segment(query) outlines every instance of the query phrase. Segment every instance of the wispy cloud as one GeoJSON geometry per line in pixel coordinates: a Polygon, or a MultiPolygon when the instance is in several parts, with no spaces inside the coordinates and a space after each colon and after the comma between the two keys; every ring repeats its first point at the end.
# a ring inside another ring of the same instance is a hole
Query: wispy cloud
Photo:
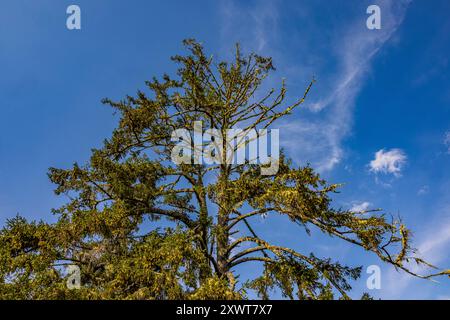
{"type": "MultiPolygon", "coordinates": [[[[434,263],[437,264],[447,257],[443,252],[448,252],[448,250],[443,250],[444,248],[448,248],[450,241],[450,219],[447,218],[447,222],[446,220],[441,218],[439,223],[434,223],[432,230],[428,230],[428,235],[422,241],[418,248],[418,252],[425,257],[434,263]]],[[[450,208],[446,210],[449,211],[450,208]]],[[[447,211],[447,215],[449,214],[447,211]]]]}
{"type": "Polygon", "coordinates": [[[227,47],[223,49],[229,51],[230,42],[243,41],[247,49],[255,51],[266,55],[271,53],[274,49],[270,43],[270,39],[276,36],[278,21],[278,12],[277,5],[278,1],[268,1],[254,5],[244,4],[230,0],[229,1],[223,0],[220,4],[222,18],[221,29],[221,36],[227,47]]]}
{"type": "Polygon", "coordinates": [[[375,152],[375,159],[369,162],[370,171],[376,173],[392,174],[397,177],[401,176],[401,171],[407,160],[406,154],[400,149],[392,149],[387,152],[383,149],[375,152]]]}
{"type": "Polygon", "coordinates": [[[394,33],[403,21],[407,6],[410,1],[382,1],[380,5],[382,12],[383,25],[381,30],[368,30],[362,26],[359,19],[349,27],[342,39],[337,42],[337,51],[339,59],[340,70],[334,78],[335,85],[328,95],[310,106],[312,110],[319,111],[326,108],[330,109],[325,125],[320,122],[316,128],[316,132],[325,131],[328,133],[323,137],[325,143],[319,143],[318,147],[323,147],[326,151],[320,165],[322,171],[331,169],[342,160],[344,152],[342,146],[343,141],[351,131],[352,123],[352,113],[356,98],[364,84],[364,80],[370,70],[372,60],[394,33]]]}
{"type": "Polygon", "coordinates": [[[446,132],[446,133],[444,137],[444,143],[447,148],[447,151],[450,155],[450,131],[446,132]]]}
{"type": "Polygon", "coordinates": [[[368,210],[371,205],[371,203],[366,201],[364,202],[354,203],[350,210],[350,211],[357,212],[364,212],[364,211],[368,210]]]}
{"type": "MultiPolygon", "coordinates": [[[[441,264],[449,257],[445,253],[449,252],[450,242],[450,205],[446,205],[437,212],[431,222],[423,227],[417,237],[417,255],[437,267],[442,268],[441,264]]],[[[415,290],[411,290],[418,281],[425,281],[427,280],[417,279],[410,275],[396,270],[394,268],[390,268],[387,273],[384,281],[385,285],[383,290],[387,298],[405,298],[408,293],[415,290]]],[[[429,268],[411,263],[409,269],[418,274],[427,274],[434,271],[429,268]]],[[[422,291],[419,295],[416,291],[415,298],[419,298],[426,299],[431,292],[422,291]]],[[[446,279],[441,279],[445,281],[446,279]]]]}
{"type": "Polygon", "coordinates": [[[418,195],[420,196],[428,194],[430,190],[430,187],[427,185],[422,186],[418,191],[417,194],[418,195]]]}
{"type": "MultiPolygon", "coordinates": [[[[280,28],[284,8],[279,1],[252,2],[244,3],[233,1],[223,1],[221,6],[222,22],[221,35],[223,44],[229,49],[229,45],[237,41],[243,42],[245,48],[273,57],[280,75],[287,77],[287,82],[299,95],[304,85],[315,75],[318,81],[317,85],[313,87],[313,95],[307,99],[307,109],[284,121],[280,127],[280,142],[297,164],[311,163],[320,173],[332,169],[345,157],[343,142],[350,133],[353,123],[353,112],[356,98],[363,87],[374,57],[392,37],[404,19],[409,0],[384,0],[378,1],[382,14],[382,30],[367,30],[365,22],[367,16],[364,9],[358,14],[349,14],[341,21],[334,20],[334,15],[327,17],[335,21],[332,28],[323,26],[323,20],[326,16],[317,17],[311,10],[310,5],[306,6],[301,1],[291,8],[290,14],[298,17],[298,21],[292,26],[285,24],[280,28]],[[323,39],[319,44],[316,38],[323,39]],[[301,32],[297,29],[302,25],[301,32]]],[[[346,6],[338,6],[334,10],[346,10],[346,6]]]]}

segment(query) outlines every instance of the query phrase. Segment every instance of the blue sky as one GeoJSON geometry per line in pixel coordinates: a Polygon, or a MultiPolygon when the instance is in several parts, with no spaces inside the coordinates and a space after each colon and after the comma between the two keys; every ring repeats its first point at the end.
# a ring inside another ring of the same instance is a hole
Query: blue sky
{"type": "MultiPolygon", "coordinates": [[[[267,81],[265,88],[277,87],[282,77],[286,78],[289,99],[299,97],[312,77],[318,79],[305,106],[280,125],[280,141],[297,165],[309,162],[331,181],[345,183],[341,193],[335,197],[336,205],[348,208],[382,208],[387,212],[401,215],[404,221],[414,232],[414,243],[421,255],[439,266],[450,268],[450,88],[449,84],[450,22],[450,3],[445,0],[419,1],[215,1],[110,1],[2,0],[0,9],[0,224],[17,213],[33,219],[55,220],[49,210],[64,203],[65,199],[56,197],[46,175],[49,166],[68,167],[75,161],[82,163],[88,159],[91,148],[100,146],[103,139],[109,136],[117,121],[110,109],[100,104],[101,98],[119,99],[144,87],[144,81],[165,72],[171,73],[176,69],[168,57],[182,52],[181,40],[190,36],[202,41],[209,52],[220,58],[231,58],[234,43],[240,41],[244,49],[273,57],[277,70],[267,81]],[[82,29],[69,31],[66,27],[66,9],[72,3],[81,7],[82,29]],[[381,30],[368,30],[366,9],[372,3],[381,7],[382,26],[381,30]]],[[[443,279],[438,283],[416,279],[397,273],[390,267],[379,263],[376,258],[346,244],[319,234],[308,237],[299,229],[278,218],[268,218],[257,227],[275,242],[289,245],[304,252],[311,250],[322,256],[330,256],[353,265],[379,264],[382,269],[382,289],[369,291],[365,286],[366,273],[355,285],[351,296],[357,297],[364,291],[381,298],[450,299],[450,280],[443,279]]],[[[241,271],[249,275],[258,270],[250,267],[241,271]]]]}

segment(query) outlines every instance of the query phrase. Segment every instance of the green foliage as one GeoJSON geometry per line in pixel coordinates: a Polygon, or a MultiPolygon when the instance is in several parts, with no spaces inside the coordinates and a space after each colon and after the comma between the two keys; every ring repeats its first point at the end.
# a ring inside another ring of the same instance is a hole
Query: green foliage
{"type": "Polygon", "coordinates": [[[237,46],[234,61],[214,63],[212,58],[206,56],[201,45],[193,40],[185,40],[188,55],[172,57],[179,66],[176,80],[168,76],[147,82],[147,92],[141,91],[118,102],[104,99],[121,116],[118,126],[101,149],[93,150],[90,161],[82,166],[75,164],[69,169],[49,168],[49,178],[56,185],[55,194],[68,196],[68,203],[53,211],[58,217],[57,223],[29,222],[20,217],[11,218],[0,232],[0,297],[4,299],[243,299],[251,289],[261,298],[268,299],[275,289],[289,299],[347,299],[351,281],[359,277],[362,267],[350,268],[328,258],[320,258],[311,253],[302,253],[267,241],[256,232],[252,217],[278,214],[309,231],[312,227],[374,253],[382,260],[415,275],[403,265],[412,259],[421,264],[427,263],[412,255],[409,232],[401,223],[376,212],[354,212],[332,208],[331,196],[340,186],[326,183],[311,167],[294,168],[289,160],[282,154],[277,175],[261,176],[259,167],[247,163],[238,165],[175,165],[171,160],[171,132],[181,128],[193,131],[193,121],[202,121],[204,127],[225,130],[236,127],[246,130],[268,128],[277,120],[292,113],[305,99],[312,85],[307,88],[303,97],[289,105],[285,105],[286,89],[283,82],[280,89],[261,94],[258,89],[273,67],[271,59],[252,54],[244,57],[237,46]],[[246,263],[261,264],[263,273],[256,278],[241,282],[235,268],[246,263]],[[66,284],[68,276],[64,266],[75,264],[81,269],[81,289],[69,289],[66,284]]]}

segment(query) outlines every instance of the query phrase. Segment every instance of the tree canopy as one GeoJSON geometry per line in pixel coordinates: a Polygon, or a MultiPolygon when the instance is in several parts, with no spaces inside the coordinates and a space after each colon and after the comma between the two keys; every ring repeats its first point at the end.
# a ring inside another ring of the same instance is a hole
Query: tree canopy
{"type": "Polygon", "coordinates": [[[291,299],[347,299],[351,281],[360,277],[361,267],[350,267],[333,260],[273,243],[256,229],[254,216],[281,215],[307,232],[313,228],[373,253],[381,260],[415,276],[427,278],[449,273],[442,270],[424,277],[409,270],[406,265],[412,261],[434,268],[413,254],[409,231],[399,220],[377,211],[354,212],[333,207],[332,196],[340,186],[323,180],[310,166],[295,167],[282,151],[279,157],[277,173],[262,175],[260,166],[250,162],[232,164],[225,162],[209,165],[172,162],[172,151],[176,143],[171,134],[178,129],[194,130],[194,122],[202,121],[204,128],[213,128],[224,134],[228,129],[268,129],[280,119],[290,115],[304,102],[314,81],[306,89],[302,97],[290,104],[286,104],[286,86],[282,82],[279,89],[263,93],[261,84],[274,68],[272,59],[252,53],[245,56],[237,45],[234,60],[217,62],[206,54],[201,44],[193,40],[184,40],[188,54],[175,56],[171,59],[179,66],[176,77],[166,76],[146,82],[146,89],[117,102],[105,98],[104,103],[110,105],[120,116],[118,126],[100,149],[94,149],[89,161],[83,165],[75,164],[69,169],[49,168],[48,177],[56,185],[55,194],[67,196],[67,204],[52,211],[59,219],[54,223],[28,221],[20,216],[8,220],[0,232],[0,297],[4,299],[239,299],[248,297],[250,290],[266,300],[275,291],[291,299]],[[235,268],[244,264],[261,264],[262,273],[253,279],[241,279],[235,268]],[[65,267],[69,265],[77,265],[81,274],[80,289],[71,289],[66,283],[69,276],[65,267]]]}

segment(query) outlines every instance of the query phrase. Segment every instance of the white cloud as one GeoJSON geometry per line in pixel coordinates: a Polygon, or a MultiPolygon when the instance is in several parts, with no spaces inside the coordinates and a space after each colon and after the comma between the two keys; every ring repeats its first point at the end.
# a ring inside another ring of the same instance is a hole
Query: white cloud
{"type": "MultiPolygon", "coordinates": [[[[234,1],[222,1],[222,19],[221,37],[226,52],[231,52],[230,45],[236,41],[241,41],[245,49],[254,50],[264,55],[272,56],[280,76],[287,76],[287,86],[291,85],[297,95],[302,95],[305,87],[315,74],[318,81],[310,94],[320,97],[319,99],[309,96],[306,102],[304,112],[300,117],[293,116],[284,120],[280,127],[280,143],[297,164],[311,163],[315,169],[321,172],[331,170],[346,156],[342,145],[346,137],[350,134],[353,123],[353,109],[358,95],[371,68],[372,60],[390,39],[403,21],[409,0],[380,0],[379,4],[382,9],[383,22],[381,30],[368,30],[361,16],[351,16],[344,21],[337,22],[330,28],[323,28],[323,22],[313,14],[313,4],[304,5],[299,1],[290,11],[298,20],[298,25],[302,25],[301,31],[294,27],[281,34],[280,22],[283,8],[280,1],[266,1],[257,5],[247,5],[234,1]],[[328,39],[318,45],[316,39],[328,39]],[[296,46],[290,43],[302,44],[296,46]],[[286,50],[292,47],[294,51],[286,50]]],[[[333,10],[346,10],[344,5],[333,10]]],[[[289,98],[295,92],[290,90],[289,98]]]]}
{"type": "MultiPolygon", "coordinates": [[[[344,37],[338,37],[335,49],[339,58],[339,71],[333,78],[333,83],[327,92],[331,92],[320,100],[310,105],[310,109],[317,112],[327,109],[327,114],[325,118],[312,125],[313,129],[311,135],[315,138],[307,140],[307,144],[312,145],[317,154],[321,155],[317,162],[319,171],[331,170],[341,161],[344,155],[342,143],[351,131],[353,117],[352,113],[356,98],[364,84],[365,77],[370,70],[371,62],[373,58],[393,35],[403,21],[409,1],[387,1],[380,1],[383,17],[383,29],[373,32],[359,26],[359,19],[355,24],[350,23],[344,37]]],[[[295,144],[298,148],[303,147],[296,138],[295,144]]],[[[304,121],[297,126],[305,126],[304,121]]]]}
{"type": "Polygon", "coordinates": [[[397,177],[401,175],[401,171],[403,167],[407,160],[407,155],[400,149],[392,149],[388,151],[381,149],[375,153],[375,159],[369,163],[370,171],[377,173],[383,173],[388,174],[388,173],[392,174],[397,177]]]}
{"type": "MultiPolygon", "coordinates": [[[[280,27],[285,8],[280,1],[265,1],[256,5],[249,5],[234,1],[221,1],[221,43],[225,52],[232,53],[229,46],[237,41],[241,41],[245,50],[249,51],[254,50],[265,56],[272,56],[280,76],[286,76],[288,88],[288,97],[294,98],[302,95],[305,87],[314,75],[318,81],[307,100],[301,115],[287,118],[279,123],[281,144],[297,164],[311,163],[318,172],[330,171],[346,157],[343,146],[344,139],[350,134],[353,123],[353,110],[357,96],[364,85],[366,77],[370,71],[372,60],[392,37],[404,19],[410,0],[378,0],[382,13],[382,29],[376,31],[366,29],[363,9],[362,16],[351,15],[344,21],[338,21],[329,28],[323,28],[323,18],[317,19],[312,5],[305,5],[300,2],[292,5],[289,12],[298,20],[297,27],[292,26],[286,31],[280,27]]],[[[269,89],[278,86],[278,82],[269,83],[269,89]]],[[[347,10],[345,6],[339,6],[332,10],[347,10]]],[[[329,20],[335,20],[333,15],[329,20]]]]}
{"type": "Polygon", "coordinates": [[[355,203],[350,210],[350,211],[357,212],[362,212],[368,210],[368,209],[371,205],[371,203],[369,202],[361,202],[359,203],[355,203]]]}

